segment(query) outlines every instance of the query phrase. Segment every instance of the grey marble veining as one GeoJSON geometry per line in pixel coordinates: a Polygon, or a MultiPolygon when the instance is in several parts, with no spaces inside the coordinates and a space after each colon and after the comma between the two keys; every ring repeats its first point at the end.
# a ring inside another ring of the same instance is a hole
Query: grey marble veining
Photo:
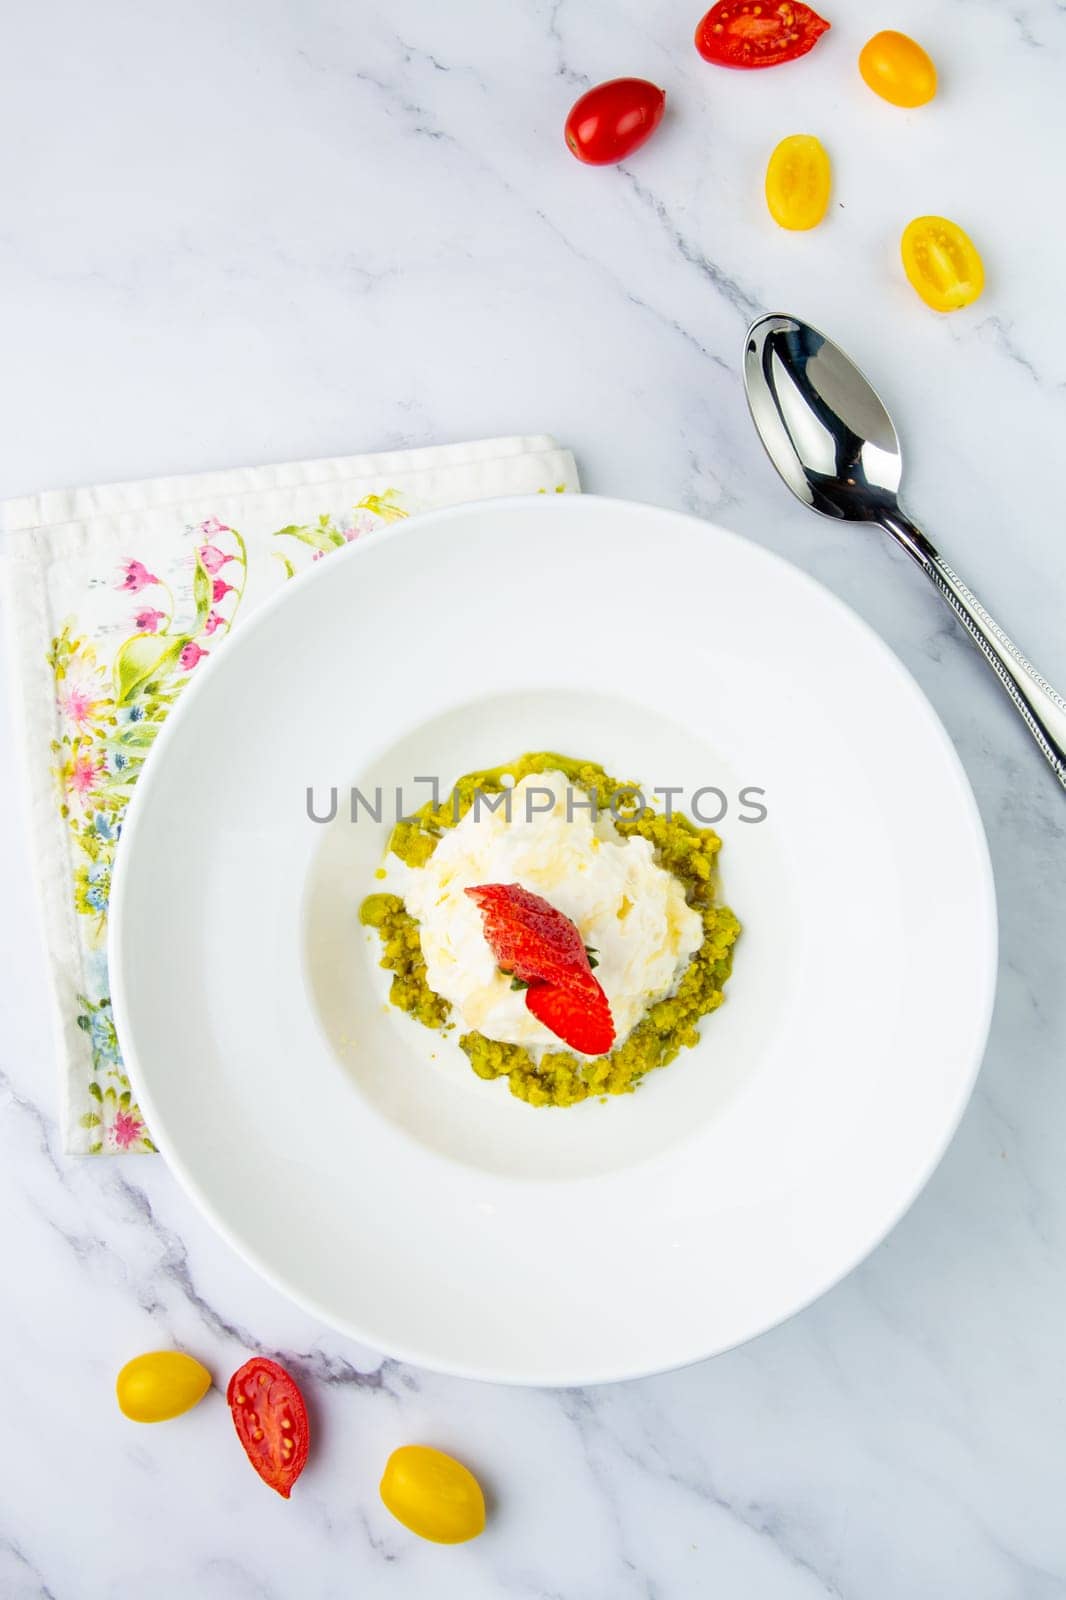
{"type": "Polygon", "coordinates": [[[974,1100],[939,1172],[889,1240],[837,1290],[786,1326],[714,1362],[644,1382],[572,1394],[495,1389],[411,1371],[326,1331],[259,1281],[211,1232],[157,1159],[72,1163],[58,1152],[45,990],[17,792],[0,785],[5,914],[0,931],[0,1201],[4,1246],[4,1447],[0,1451],[0,1595],[95,1600],[457,1596],[464,1600],[807,1600],[1045,1600],[1066,1593],[1063,1343],[1066,1242],[1066,901],[1063,798],[983,666],[930,590],[887,545],[806,516],[764,463],[739,391],[740,335],[754,310],[790,309],[824,327],[868,369],[901,424],[910,507],[1052,681],[1066,681],[1060,472],[1066,431],[1066,232],[1055,204],[1066,125],[1066,11],[1058,0],[899,0],[890,17],[834,0],[832,30],[803,65],[748,77],[707,68],[689,43],[700,5],[568,0],[251,3],[152,8],[42,0],[11,18],[0,57],[0,314],[4,319],[0,492],[548,428],[576,451],[587,489],[690,508],[779,550],[850,601],[899,652],[941,713],[972,779],[993,849],[1002,922],[1001,984],[988,1055],[974,1100]],[[175,1426],[138,1430],[116,1414],[112,1377],[130,1353],[173,1342],[200,1353],[222,1383],[250,1350],[281,1352],[306,1382],[318,1444],[292,1503],[271,1498],[244,1465],[218,1392],[175,1426]],[[483,1476],[493,1507],[487,1534],[450,1552],[413,1542],[379,1506],[375,1484],[390,1448],[418,1438],[454,1449],[483,1476]],[[562,119],[582,86],[626,71],[654,77],[668,89],[669,116],[653,142],[620,171],[583,170],[562,147],[562,119]],[[989,291],[972,311],[942,320],[918,305],[896,264],[901,226],[927,209],[958,217],[984,248],[989,291]],[[834,157],[832,216],[812,236],[784,236],[765,217],[760,188],[768,148],[790,131],[818,132],[834,157]],[[913,31],[941,64],[942,94],[928,110],[904,114],[870,97],[853,66],[866,35],[885,23],[913,31]]]}

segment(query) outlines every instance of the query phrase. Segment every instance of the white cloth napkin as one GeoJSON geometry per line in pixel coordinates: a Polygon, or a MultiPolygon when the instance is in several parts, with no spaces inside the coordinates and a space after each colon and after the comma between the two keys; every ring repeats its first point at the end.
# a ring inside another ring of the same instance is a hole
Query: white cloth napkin
{"type": "Polygon", "coordinates": [[[51,974],[57,1046],[62,1075],[62,1125],[68,1153],[112,1153],[154,1150],[125,1075],[111,1013],[106,954],[107,907],[112,863],[132,785],[170,706],[204,657],[224,647],[229,632],[266,597],[324,555],[388,522],[448,504],[520,493],[579,491],[573,456],[546,436],[532,436],[53,492],[6,503],[2,510],[16,724],[22,749],[31,838],[51,974]]]}

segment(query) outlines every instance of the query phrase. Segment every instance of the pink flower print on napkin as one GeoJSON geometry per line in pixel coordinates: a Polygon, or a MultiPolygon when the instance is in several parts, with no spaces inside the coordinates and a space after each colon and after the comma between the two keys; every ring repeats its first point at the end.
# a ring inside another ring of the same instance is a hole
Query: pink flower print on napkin
{"type": "Polygon", "coordinates": [[[69,722],[83,730],[93,719],[97,703],[89,688],[72,682],[59,697],[59,708],[61,713],[69,722]]]}
{"type": "Polygon", "coordinates": [[[225,626],[225,619],[217,612],[212,609],[204,625],[204,632],[210,636],[221,626],[225,626]]]}
{"type": "Polygon", "coordinates": [[[111,1131],[115,1146],[122,1150],[126,1150],[140,1139],[144,1131],[144,1124],[135,1114],[120,1110],[115,1116],[111,1131]]]}
{"type": "Polygon", "coordinates": [[[209,544],[204,544],[197,552],[201,564],[208,573],[213,576],[217,574],[223,566],[237,557],[227,554],[216,546],[209,544]]]}
{"type": "Polygon", "coordinates": [[[234,587],[220,577],[215,577],[213,584],[213,592],[212,597],[215,604],[221,602],[224,598],[226,594],[235,592],[234,587]]]}
{"type": "Polygon", "coordinates": [[[71,794],[82,800],[93,788],[102,769],[102,762],[88,755],[77,755],[70,764],[65,775],[67,787],[71,794]]]}
{"type": "Polygon", "coordinates": [[[134,626],[141,633],[154,633],[158,631],[159,625],[166,617],[166,613],[161,610],[149,607],[137,613],[134,619],[134,626]]]}
{"type": "Polygon", "coordinates": [[[352,542],[361,536],[374,530],[380,523],[381,519],[369,510],[356,508],[350,524],[342,529],[343,536],[346,542],[352,542]]]}
{"type": "Polygon", "coordinates": [[[189,641],[183,647],[179,656],[179,664],[182,669],[190,671],[197,665],[200,659],[210,653],[202,649],[195,641],[189,641]]]}
{"type": "Polygon", "coordinates": [[[123,565],[124,576],[116,587],[120,590],[132,593],[138,593],[145,588],[159,584],[159,579],[147,569],[145,565],[138,560],[130,560],[123,565]]]}

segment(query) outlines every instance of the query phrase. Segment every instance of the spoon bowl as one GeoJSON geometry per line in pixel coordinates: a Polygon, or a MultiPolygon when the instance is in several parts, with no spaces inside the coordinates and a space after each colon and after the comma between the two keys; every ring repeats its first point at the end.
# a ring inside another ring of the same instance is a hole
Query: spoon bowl
{"type": "Polygon", "coordinates": [[[774,466],[796,496],[821,514],[840,520],[875,521],[878,509],[895,507],[902,473],[902,452],[892,420],[875,390],[842,350],[814,328],[789,316],[771,315],[755,323],[749,333],[744,352],[745,387],[753,420],[774,466]]]}
{"type": "Polygon", "coordinates": [[[794,494],[811,509],[833,519],[877,525],[889,534],[923,570],[988,661],[1061,783],[1066,789],[1066,702],[1037,671],[898,504],[903,461],[897,433],[886,408],[869,381],[841,349],[810,325],[788,315],[772,314],[758,319],[747,332],[744,353],[745,388],[752,419],[773,465],[794,494]]]}

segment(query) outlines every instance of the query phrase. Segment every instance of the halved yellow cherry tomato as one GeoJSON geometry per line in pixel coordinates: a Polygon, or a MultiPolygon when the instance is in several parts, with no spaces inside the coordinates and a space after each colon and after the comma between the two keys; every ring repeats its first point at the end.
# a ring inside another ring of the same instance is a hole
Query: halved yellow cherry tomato
{"type": "Polygon", "coordinates": [[[858,59],[860,73],[867,85],[882,98],[899,107],[911,108],[923,105],[932,100],[937,91],[937,74],[935,65],[925,50],[912,38],[894,30],[885,30],[873,36],[862,49],[858,59]]]}
{"type": "Polygon", "coordinates": [[[190,1356],[179,1351],[154,1351],[134,1358],[121,1369],[116,1380],[116,1393],[120,1409],[131,1420],[147,1423],[169,1420],[191,1409],[204,1397],[212,1382],[211,1374],[202,1364],[190,1356]]]}
{"type": "Polygon", "coordinates": [[[939,216],[922,216],[910,222],[902,235],[901,252],[904,269],[911,284],[928,306],[940,312],[948,312],[962,308],[977,300],[984,288],[984,268],[979,253],[965,232],[954,222],[939,216]]]}
{"type": "Polygon", "coordinates": [[[767,204],[773,218],[782,227],[794,231],[812,229],[822,220],[827,209],[831,186],[831,167],[828,155],[819,140],[812,135],[796,134],[781,140],[771,155],[766,172],[765,189],[767,204]]]}
{"type": "Polygon", "coordinates": [[[389,1457],[380,1486],[381,1497],[388,1510],[407,1528],[424,1539],[446,1544],[465,1542],[479,1535],[485,1527],[485,1503],[480,1485],[467,1468],[453,1458],[431,1447],[412,1445],[399,1448],[389,1457]]]}

